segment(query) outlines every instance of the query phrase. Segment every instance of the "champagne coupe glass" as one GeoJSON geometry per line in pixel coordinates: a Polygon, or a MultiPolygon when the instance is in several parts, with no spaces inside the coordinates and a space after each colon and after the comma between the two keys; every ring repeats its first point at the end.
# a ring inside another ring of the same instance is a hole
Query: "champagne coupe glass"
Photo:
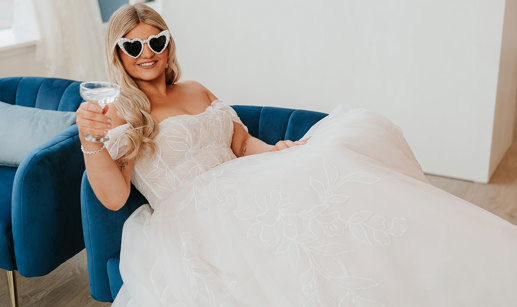
{"type": "MultiPolygon", "coordinates": [[[[120,93],[120,86],[116,84],[108,82],[100,81],[92,81],[90,82],[84,82],[80,84],[80,95],[84,100],[96,103],[103,109],[108,104],[112,103],[116,100],[120,93]]],[[[108,136],[104,136],[86,135],[84,139],[91,142],[100,143],[105,142],[109,140],[108,136]]]]}

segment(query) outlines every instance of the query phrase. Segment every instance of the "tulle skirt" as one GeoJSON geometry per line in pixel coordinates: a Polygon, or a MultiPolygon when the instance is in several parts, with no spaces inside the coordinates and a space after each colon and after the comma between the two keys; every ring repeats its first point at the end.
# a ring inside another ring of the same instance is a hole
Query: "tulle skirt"
{"type": "Polygon", "coordinates": [[[142,206],[131,215],[124,225],[119,268],[124,283],[112,306],[420,306],[517,306],[517,227],[489,212],[429,184],[399,128],[380,114],[364,109],[349,109],[339,105],[325,118],[312,127],[304,137],[312,136],[306,144],[278,151],[237,158],[219,165],[183,184],[160,203],[142,206]]]}

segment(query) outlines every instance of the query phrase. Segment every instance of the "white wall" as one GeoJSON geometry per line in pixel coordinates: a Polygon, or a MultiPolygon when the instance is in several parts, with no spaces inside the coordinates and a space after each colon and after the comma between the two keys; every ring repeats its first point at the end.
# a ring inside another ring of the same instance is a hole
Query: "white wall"
{"type": "Polygon", "coordinates": [[[36,48],[35,44],[39,37],[39,32],[31,0],[16,0],[14,3],[14,11],[12,22],[14,21],[13,30],[1,35],[3,40],[0,40],[0,77],[23,76],[46,76],[48,70],[42,62],[36,60],[36,48]],[[15,47],[10,44],[15,44],[15,47]]]}
{"type": "MultiPolygon", "coordinates": [[[[262,105],[309,109],[330,112],[336,104],[341,103],[369,108],[381,112],[402,128],[406,138],[426,173],[482,182],[487,182],[491,173],[508,147],[508,140],[513,120],[508,111],[515,107],[515,57],[514,46],[516,41],[515,30],[505,32],[502,63],[500,58],[505,0],[394,0],[390,1],[372,0],[272,0],[252,1],[224,0],[177,0],[163,3],[163,14],[176,41],[178,58],[184,74],[183,79],[199,80],[220,98],[232,104],[262,105]],[[502,82],[498,88],[498,76],[502,82]],[[499,63],[503,69],[500,75],[499,63]]],[[[508,9],[506,20],[517,19],[517,12],[508,9]]],[[[513,7],[516,0],[507,0],[513,7]]],[[[515,22],[506,22],[508,28],[515,22]]]]}

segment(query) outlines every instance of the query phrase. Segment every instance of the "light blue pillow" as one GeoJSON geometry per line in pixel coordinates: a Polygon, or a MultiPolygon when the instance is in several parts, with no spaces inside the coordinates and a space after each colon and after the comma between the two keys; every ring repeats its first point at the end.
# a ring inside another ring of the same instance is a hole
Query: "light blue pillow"
{"type": "Polygon", "coordinates": [[[47,141],[75,123],[76,116],[74,112],[66,112],[34,108],[8,104],[0,101],[0,165],[17,167],[28,154],[40,145],[47,141]]]}

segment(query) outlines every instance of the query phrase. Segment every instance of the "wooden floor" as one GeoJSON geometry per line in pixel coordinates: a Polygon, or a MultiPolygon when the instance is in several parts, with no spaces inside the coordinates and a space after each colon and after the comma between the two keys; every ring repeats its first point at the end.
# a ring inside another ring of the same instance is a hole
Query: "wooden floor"
{"type": "MultiPolygon", "coordinates": [[[[68,306],[72,307],[87,306],[110,306],[110,303],[103,303],[95,301],[89,294],[89,284],[86,262],[86,252],[84,250],[60,266],[48,275],[41,277],[25,278],[19,274],[17,274],[18,291],[20,307],[36,307],[51,306],[55,307],[68,306]]],[[[0,306],[5,307],[10,306],[5,275],[3,271],[0,278],[0,306]]]]}
{"type": "Polygon", "coordinates": [[[516,110],[512,145],[505,155],[492,176],[488,184],[482,184],[436,176],[426,175],[431,184],[483,208],[503,218],[516,225],[517,225],[517,108],[516,110]]]}
{"type": "MultiPolygon", "coordinates": [[[[34,278],[24,278],[18,274],[18,286],[20,307],[67,306],[107,306],[111,304],[98,302],[91,298],[89,294],[85,250],[78,254],[46,276],[34,278]]],[[[434,185],[485,209],[517,225],[517,122],[514,129],[514,137],[513,144],[496,170],[489,184],[482,184],[430,175],[426,175],[430,182],[434,185]]],[[[5,272],[0,277],[0,306],[9,306],[5,272]]]]}

